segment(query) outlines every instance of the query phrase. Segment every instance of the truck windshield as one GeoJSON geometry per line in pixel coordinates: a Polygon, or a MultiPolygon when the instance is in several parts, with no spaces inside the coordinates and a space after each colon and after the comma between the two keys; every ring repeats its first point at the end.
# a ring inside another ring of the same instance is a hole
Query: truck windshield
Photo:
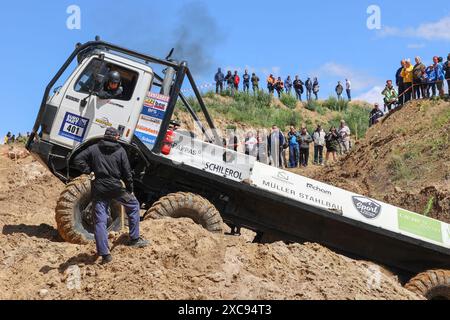
{"type": "Polygon", "coordinates": [[[105,85],[107,81],[107,76],[110,71],[119,71],[121,78],[121,85],[123,89],[123,93],[118,97],[116,99],[125,101],[129,101],[132,97],[139,76],[137,72],[127,69],[115,64],[109,63],[105,63],[99,59],[93,59],[85,69],[80,76],[76,82],[74,89],[75,91],[88,94],[93,87],[95,83],[95,74],[98,73],[104,77],[104,83],[101,85],[105,85]]]}

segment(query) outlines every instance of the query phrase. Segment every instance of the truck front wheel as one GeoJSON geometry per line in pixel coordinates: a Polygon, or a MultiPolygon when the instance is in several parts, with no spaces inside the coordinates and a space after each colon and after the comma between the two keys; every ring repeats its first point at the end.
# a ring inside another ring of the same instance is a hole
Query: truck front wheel
{"type": "MultiPolygon", "coordinates": [[[[94,240],[94,215],[92,198],[91,193],[91,182],[87,176],[81,176],[68,183],[61,194],[56,207],[55,217],[58,231],[61,237],[67,242],[75,244],[86,244],[94,240]]],[[[108,232],[115,231],[119,231],[121,227],[121,207],[118,203],[112,202],[109,209],[108,228],[108,232]]]]}
{"type": "Polygon", "coordinates": [[[450,270],[430,270],[419,274],[410,280],[405,286],[405,288],[411,291],[423,296],[429,300],[450,300],[450,270]]]}
{"type": "Polygon", "coordinates": [[[179,192],[177,193],[170,194],[159,199],[145,214],[144,219],[176,218],[189,218],[209,231],[215,233],[223,233],[223,222],[219,212],[208,200],[196,194],[179,192]]]}

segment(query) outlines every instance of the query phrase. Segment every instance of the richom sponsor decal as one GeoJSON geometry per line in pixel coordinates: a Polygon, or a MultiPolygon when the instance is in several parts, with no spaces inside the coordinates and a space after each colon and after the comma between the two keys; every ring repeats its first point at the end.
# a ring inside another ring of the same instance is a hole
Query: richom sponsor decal
{"type": "Polygon", "coordinates": [[[368,219],[374,219],[378,217],[381,213],[382,206],[374,201],[365,197],[359,196],[354,196],[353,195],[352,200],[354,206],[361,215],[368,219]]]}
{"type": "Polygon", "coordinates": [[[306,186],[306,188],[311,190],[319,192],[323,194],[331,196],[332,194],[332,192],[323,188],[320,187],[311,183],[307,183],[306,186]]]}

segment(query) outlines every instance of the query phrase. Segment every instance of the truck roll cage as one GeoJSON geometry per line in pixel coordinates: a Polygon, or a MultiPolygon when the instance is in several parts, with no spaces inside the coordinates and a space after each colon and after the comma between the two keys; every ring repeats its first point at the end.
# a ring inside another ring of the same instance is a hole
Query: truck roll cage
{"type": "MultiPolygon", "coordinates": [[[[45,90],[43,98],[41,102],[38,114],[29,138],[25,147],[29,150],[33,141],[37,136],[38,131],[41,124],[47,101],[51,90],[56,83],[71,64],[75,58],[91,53],[96,49],[99,49],[135,58],[137,61],[147,65],[152,64],[160,65],[171,68],[175,71],[175,78],[170,90],[170,98],[166,113],[168,114],[163,121],[153,151],[154,153],[159,154],[162,148],[164,136],[167,131],[177,102],[179,97],[188,111],[209,141],[218,145],[222,144],[213,121],[208,111],[190,70],[186,61],[177,62],[172,60],[168,57],[163,59],[128,49],[117,45],[102,41],[97,36],[95,41],[90,41],[83,44],[77,44],[75,49],[55,75],[48,84],[45,90]],[[203,125],[195,111],[181,92],[181,87],[186,76],[208,124],[213,134],[213,138],[208,134],[207,130],[203,125]]],[[[165,78],[154,72],[155,80],[154,85],[162,88],[165,78]]],[[[172,78],[168,80],[172,83],[172,78]]]]}

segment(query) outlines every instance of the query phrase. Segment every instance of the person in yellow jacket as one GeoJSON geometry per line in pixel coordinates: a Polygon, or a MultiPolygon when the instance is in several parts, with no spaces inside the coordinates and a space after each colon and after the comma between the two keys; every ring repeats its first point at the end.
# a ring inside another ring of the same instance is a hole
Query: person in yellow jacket
{"type": "Polygon", "coordinates": [[[410,59],[406,59],[405,62],[404,66],[401,72],[401,77],[403,78],[404,92],[404,103],[405,103],[411,100],[413,87],[412,89],[413,77],[413,67],[411,63],[410,59]]]}
{"type": "Polygon", "coordinates": [[[4,138],[4,142],[5,146],[6,144],[10,144],[11,142],[12,136],[11,132],[8,132],[6,136],[4,138]]]}

